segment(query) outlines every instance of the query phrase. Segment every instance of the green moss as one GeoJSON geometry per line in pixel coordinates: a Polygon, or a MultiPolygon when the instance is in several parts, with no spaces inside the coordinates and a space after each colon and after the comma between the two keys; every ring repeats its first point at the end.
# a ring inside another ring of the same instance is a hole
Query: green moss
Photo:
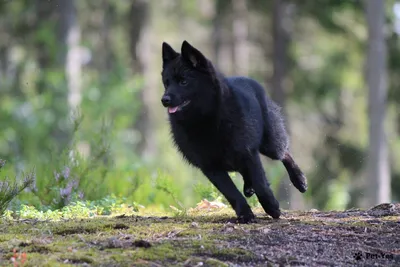
{"type": "MultiPolygon", "coordinates": [[[[302,235],[307,240],[317,235],[323,235],[332,230],[342,234],[335,234],[336,238],[346,238],[351,227],[374,228],[364,234],[379,234],[380,227],[393,227],[394,218],[388,217],[381,219],[366,217],[356,217],[330,216],[325,217],[302,213],[301,215],[291,214],[279,220],[273,220],[261,215],[256,223],[244,225],[228,224],[232,216],[218,212],[213,218],[212,213],[202,216],[191,214],[179,217],[132,216],[114,217],[107,216],[90,219],[74,219],[59,221],[41,221],[33,220],[15,221],[11,220],[0,222],[0,262],[10,263],[13,247],[28,254],[26,266],[74,266],[78,265],[127,266],[149,266],[153,263],[163,266],[195,266],[201,262],[205,266],[226,266],[230,263],[241,265],[254,265],[265,266],[277,264],[281,262],[302,261],[301,255],[281,255],[267,254],[270,250],[265,248],[271,246],[285,246],[290,243],[291,249],[283,248],[278,251],[291,251],[299,244],[287,242],[288,235],[302,235]],[[313,235],[309,235],[309,229],[315,229],[313,235]]],[[[301,246],[298,251],[303,251],[308,248],[301,246]]],[[[391,232],[382,230],[383,235],[391,232]]],[[[317,237],[314,242],[319,242],[317,237]]]]}
{"type": "Polygon", "coordinates": [[[61,256],[59,260],[65,263],[74,264],[82,264],[86,263],[90,264],[94,263],[94,262],[93,258],[89,257],[85,255],[72,255],[68,256],[61,256]]]}
{"type": "Polygon", "coordinates": [[[182,261],[187,259],[189,253],[188,249],[184,250],[180,249],[183,248],[176,242],[169,242],[167,243],[159,244],[152,247],[148,249],[144,248],[140,248],[134,252],[134,256],[133,254],[134,259],[142,259],[152,261],[182,261]]]}
{"type": "Polygon", "coordinates": [[[13,238],[15,238],[15,235],[9,234],[1,234],[0,237],[0,243],[2,242],[6,242],[12,239],[13,238]]]}
{"type": "Polygon", "coordinates": [[[109,223],[106,219],[106,221],[100,221],[99,219],[96,219],[92,220],[80,220],[79,222],[75,221],[69,221],[57,224],[57,225],[52,232],[57,235],[61,235],[66,236],[64,235],[83,234],[94,234],[98,232],[113,229],[114,225],[109,223]]]}
{"type": "Polygon", "coordinates": [[[28,253],[32,253],[47,254],[52,253],[53,251],[50,247],[46,246],[42,246],[32,245],[33,246],[29,246],[24,250],[28,253]]]}
{"type": "Polygon", "coordinates": [[[205,265],[207,266],[214,267],[225,267],[229,266],[229,265],[223,262],[216,259],[209,258],[205,261],[205,265]]]}

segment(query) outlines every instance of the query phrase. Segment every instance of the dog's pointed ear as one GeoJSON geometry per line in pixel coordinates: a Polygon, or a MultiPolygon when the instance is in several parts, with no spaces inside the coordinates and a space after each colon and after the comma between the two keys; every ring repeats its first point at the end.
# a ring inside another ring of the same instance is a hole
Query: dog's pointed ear
{"type": "Polygon", "coordinates": [[[164,42],[162,44],[162,55],[163,63],[164,65],[174,59],[179,55],[168,43],[164,42]]]}
{"type": "Polygon", "coordinates": [[[204,55],[198,50],[191,45],[185,40],[182,44],[181,51],[182,57],[189,62],[192,66],[192,67],[206,70],[208,66],[208,61],[204,55]]]}

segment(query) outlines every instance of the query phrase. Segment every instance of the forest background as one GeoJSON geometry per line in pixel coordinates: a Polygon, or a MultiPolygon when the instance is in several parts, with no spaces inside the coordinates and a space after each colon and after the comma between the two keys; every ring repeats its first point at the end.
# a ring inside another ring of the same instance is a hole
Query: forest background
{"type": "MultiPolygon", "coordinates": [[[[399,202],[400,195],[400,128],[400,2],[393,0],[324,0],[306,1],[284,0],[148,0],[90,0],[86,1],[2,0],[0,4],[0,158],[6,161],[0,177],[2,188],[13,180],[22,181],[28,176],[35,180],[8,205],[9,210],[19,210],[26,204],[41,210],[58,209],[78,201],[130,203],[160,210],[170,210],[170,205],[183,209],[193,206],[204,198],[211,200],[218,199],[219,194],[201,173],[187,164],[172,144],[166,112],[160,102],[163,90],[161,79],[161,43],[166,41],[179,51],[183,39],[203,51],[225,75],[247,75],[262,83],[271,97],[282,106],[291,137],[293,155],[309,179],[309,189],[303,196],[291,186],[282,163],[264,159],[264,166],[273,188],[283,208],[328,210],[370,206],[384,202],[399,202]]],[[[235,183],[241,188],[241,175],[232,174],[235,183]]],[[[254,197],[249,200],[255,206],[259,205],[254,197]]]]}

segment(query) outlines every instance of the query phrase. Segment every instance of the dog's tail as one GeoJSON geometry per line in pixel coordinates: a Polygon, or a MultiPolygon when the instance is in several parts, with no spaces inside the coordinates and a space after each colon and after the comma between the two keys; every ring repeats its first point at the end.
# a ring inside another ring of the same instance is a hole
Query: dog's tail
{"type": "Polygon", "coordinates": [[[286,169],[289,175],[289,177],[294,186],[302,193],[306,192],[308,186],[307,185],[307,180],[305,176],[293,159],[289,152],[286,152],[283,159],[282,158],[282,162],[286,169]]]}

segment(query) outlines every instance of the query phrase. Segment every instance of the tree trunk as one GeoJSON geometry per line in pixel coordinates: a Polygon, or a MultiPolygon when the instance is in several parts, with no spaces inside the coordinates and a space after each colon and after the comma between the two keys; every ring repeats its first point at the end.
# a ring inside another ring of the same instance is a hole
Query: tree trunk
{"type": "MultiPolygon", "coordinates": [[[[40,72],[37,84],[37,89],[39,94],[44,93],[46,90],[47,86],[44,75],[49,68],[56,67],[54,55],[51,52],[46,45],[46,43],[41,39],[35,41],[35,49],[37,53],[37,60],[40,72]]],[[[35,6],[37,17],[35,28],[38,29],[42,27],[45,27],[46,23],[55,23],[51,20],[54,16],[56,8],[55,2],[44,2],[40,0],[35,0],[35,6]]]]}
{"type": "Polygon", "coordinates": [[[221,2],[221,0],[216,0],[214,5],[215,9],[213,21],[212,41],[213,47],[214,57],[213,55],[215,65],[218,69],[222,69],[221,62],[222,41],[223,21],[223,8],[221,2]]]}
{"type": "Polygon", "coordinates": [[[276,103],[282,107],[282,111],[286,114],[286,95],[287,93],[284,84],[287,73],[288,50],[289,38],[289,34],[287,27],[285,27],[285,20],[291,19],[286,15],[287,3],[283,0],[274,0],[273,3],[272,27],[273,47],[272,59],[273,65],[272,84],[272,88],[271,97],[276,103]]]}
{"type": "Polygon", "coordinates": [[[137,146],[137,153],[145,160],[149,160],[155,156],[156,152],[155,121],[154,106],[157,104],[153,102],[157,99],[156,85],[152,84],[152,80],[150,67],[151,57],[151,49],[149,20],[150,6],[149,2],[146,0],[134,0],[131,7],[129,23],[130,27],[130,45],[132,61],[132,67],[135,73],[141,75],[144,79],[144,83],[139,95],[142,104],[137,118],[135,128],[140,132],[140,140],[137,146]]]}
{"type": "Polygon", "coordinates": [[[387,50],[384,33],[385,21],[385,1],[365,0],[365,8],[368,31],[368,43],[366,67],[366,82],[368,87],[369,109],[369,144],[367,168],[367,199],[366,204],[370,206],[385,202],[390,202],[391,197],[390,178],[390,172],[388,150],[384,127],[386,109],[387,87],[387,50]]]}
{"type": "Polygon", "coordinates": [[[247,76],[249,71],[249,60],[248,35],[248,9],[246,0],[232,0],[233,14],[232,23],[233,47],[232,51],[233,55],[233,72],[237,75],[242,75],[247,76]]]}
{"type": "Polygon", "coordinates": [[[100,60],[99,68],[102,74],[102,83],[107,86],[109,79],[110,75],[114,70],[114,64],[116,61],[115,56],[112,49],[111,38],[113,38],[111,25],[114,23],[115,17],[115,11],[109,0],[102,0],[101,3],[102,10],[102,14],[103,18],[100,26],[101,36],[101,40],[102,44],[100,46],[102,53],[100,60]]]}
{"type": "MultiPolygon", "coordinates": [[[[285,0],[273,0],[272,19],[272,29],[273,49],[272,54],[273,72],[271,81],[272,87],[271,98],[282,108],[282,112],[285,117],[286,124],[288,133],[290,133],[289,120],[287,114],[286,104],[287,92],[287,86],[284,84],[287,77],[288,69],[289,48],[291,31],[291,27],[293,18],[291,12],[290,13],[292,6],[285,0]]],[[[282,208],[299,209],[304,208],[302,197],[296,190],[290,182],[289,178],[286,174],[281,180],[279,195],[279,199],[282,203],[282,208]]]]}
{"type": "Polygon", "coordinates": [[[68,112],[68,86],[65,84],[68,83],[68,77],[66,77],[65,82],[60,80],[58,84],[54,86],[49,80],[48,71],[62,72],[64,69],[66,76],[67,33],[70,27],[68,23],[69,17],[74,10],[69,6],[74,4],[68,1],[47,1],[35,0],[36,20],[35,30],[48,29],[49,27],[54,30],[48,32],[49,35],[54,34],[54,36],[49,36],[45,38],[34,38],[34,45],[37,53],[38,71],[38,77],[36,86],[38,94],[50,94],[53,100],[49,105],[55,118],[49,134],[56,146],[58,151],[63,151],[70,142],[70,134],[69,130],[61,126],[59,122],[62,121],[62,125],[65,126],[66,124],[68,112]],[[58,49],[57,52],[49,47],[49,43],[46,41],[50,38],[55,38],[58,49]],[[66,10],[60,7],[61,4],[66,10]]]}
{"type": "Polygon", "coordinates": [[[213,49],[213,62],[217,68],[224,73],[229,76],[234,74],[233,51],[234,43],[233,45],[234,40],[232,36],[232,32],[229,28],[225,27],[225,24],[232,24],[231,19],[227,16],[231,10],[228,4],[231,2],[223,0],[215,0],[214,3],[214,8],[215,10],[213,20],[213,28],[211,37],[213,49]]]}
{"type": "Polygon", "coordinates": [[[59,1],[58,7],[60,28],[59,29],[61,45],[63,45],[64,49],[60,57],[62,62],[65,66],[65,70],[68,92],[68,101],[69,111],[71,115],[77,112],[81,102],[82,97],[81,92],[81,63],[80,42],[81,34],[79,25],[77,22],[77,18],[75,0],[59,1]]]}

